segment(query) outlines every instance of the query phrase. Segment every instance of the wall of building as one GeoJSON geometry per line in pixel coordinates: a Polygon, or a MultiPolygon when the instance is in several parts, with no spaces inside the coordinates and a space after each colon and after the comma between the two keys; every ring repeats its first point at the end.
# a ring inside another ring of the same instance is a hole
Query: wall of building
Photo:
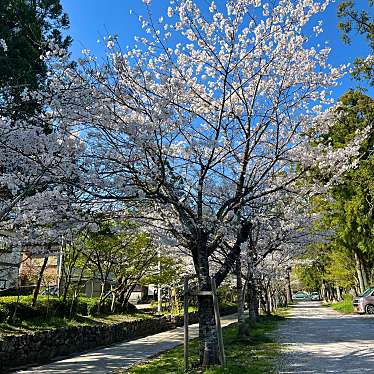
{"type": "Polygon", "coordinates": [[[21,258],[20,251],[14,249],[10,252],[6,252],[0,253],[0,289],[8,288],[16,286],[19,274],[19,269],[21,258]]]}

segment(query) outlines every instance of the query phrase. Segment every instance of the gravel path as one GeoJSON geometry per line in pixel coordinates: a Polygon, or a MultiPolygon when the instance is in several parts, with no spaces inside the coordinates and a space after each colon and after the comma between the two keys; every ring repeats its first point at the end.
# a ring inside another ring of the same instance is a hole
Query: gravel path
{"type": "Polygon", "coordinates": [[[329,308],[321,306],[319,302],[301,302],[292,307],[291,317],[281,324],[278,333],[278,341],[284,345],[284,352],[281,357],[279,365],[278,373],[340,373],[344,374],[353,373],[374,373],[374,317],[366,315],[343,315],[329,308]]]}

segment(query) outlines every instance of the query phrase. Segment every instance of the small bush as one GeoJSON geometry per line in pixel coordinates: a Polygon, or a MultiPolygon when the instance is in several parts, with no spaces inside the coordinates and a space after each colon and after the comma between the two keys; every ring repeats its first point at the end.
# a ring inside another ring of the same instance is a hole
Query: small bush
{"type": "Polygon", "coordinates": [[[35,308],[32,308],[30,305],[22,303],[12,302],[8,302],[10,303],[1,303],[0,306],[0,322],[5,322],[9,321],[9,319],[13,317],[16,310],[16,315],[17,319],[22,320],[24,320],[30,318],[36,317],[39,315],[39,311],[35,308]]]}

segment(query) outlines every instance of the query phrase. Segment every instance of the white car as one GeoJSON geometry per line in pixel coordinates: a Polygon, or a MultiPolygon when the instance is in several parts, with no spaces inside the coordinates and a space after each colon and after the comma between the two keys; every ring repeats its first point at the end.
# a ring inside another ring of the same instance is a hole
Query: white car
{"type": "Polygon", "coordinates": [[[306,292],[300,291],[296,293],[292,296],[293,301],[294,300],[308,300],[308,294],[306,292]]]}

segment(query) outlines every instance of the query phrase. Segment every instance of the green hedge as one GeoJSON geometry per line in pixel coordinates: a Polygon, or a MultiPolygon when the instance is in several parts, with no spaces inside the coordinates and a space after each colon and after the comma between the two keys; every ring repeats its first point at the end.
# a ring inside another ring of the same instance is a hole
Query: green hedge
{"type": "MultiPolygon", "coordinates": [[[[32,296],[28,296],[20,297],[17,304],[17,297],[13,296],[7,296],[5,297],[0,297],[0,322],[6,322],[13,316],[16,309],[16,316],[18,320],[26,320],[42,316],[49,316],[68,317],[77,315],[77,314],[86,316],[90,315],[95,316],[103,314],[110,314],[111,304],[111,300],[106,300],[99,313],[98,300],[97,298],[80,297],[74,300],[73,305],[71,299],[69,299],[64,302],[56,297],[51,297],[39,296],[38,300],[35,307],[31,307],[32,296]]],[[[116,313],[131,313],[136,311],[136,307],[134,305],[130,304],[123,308],[118,304],[116,306],[116,313]]]]}

